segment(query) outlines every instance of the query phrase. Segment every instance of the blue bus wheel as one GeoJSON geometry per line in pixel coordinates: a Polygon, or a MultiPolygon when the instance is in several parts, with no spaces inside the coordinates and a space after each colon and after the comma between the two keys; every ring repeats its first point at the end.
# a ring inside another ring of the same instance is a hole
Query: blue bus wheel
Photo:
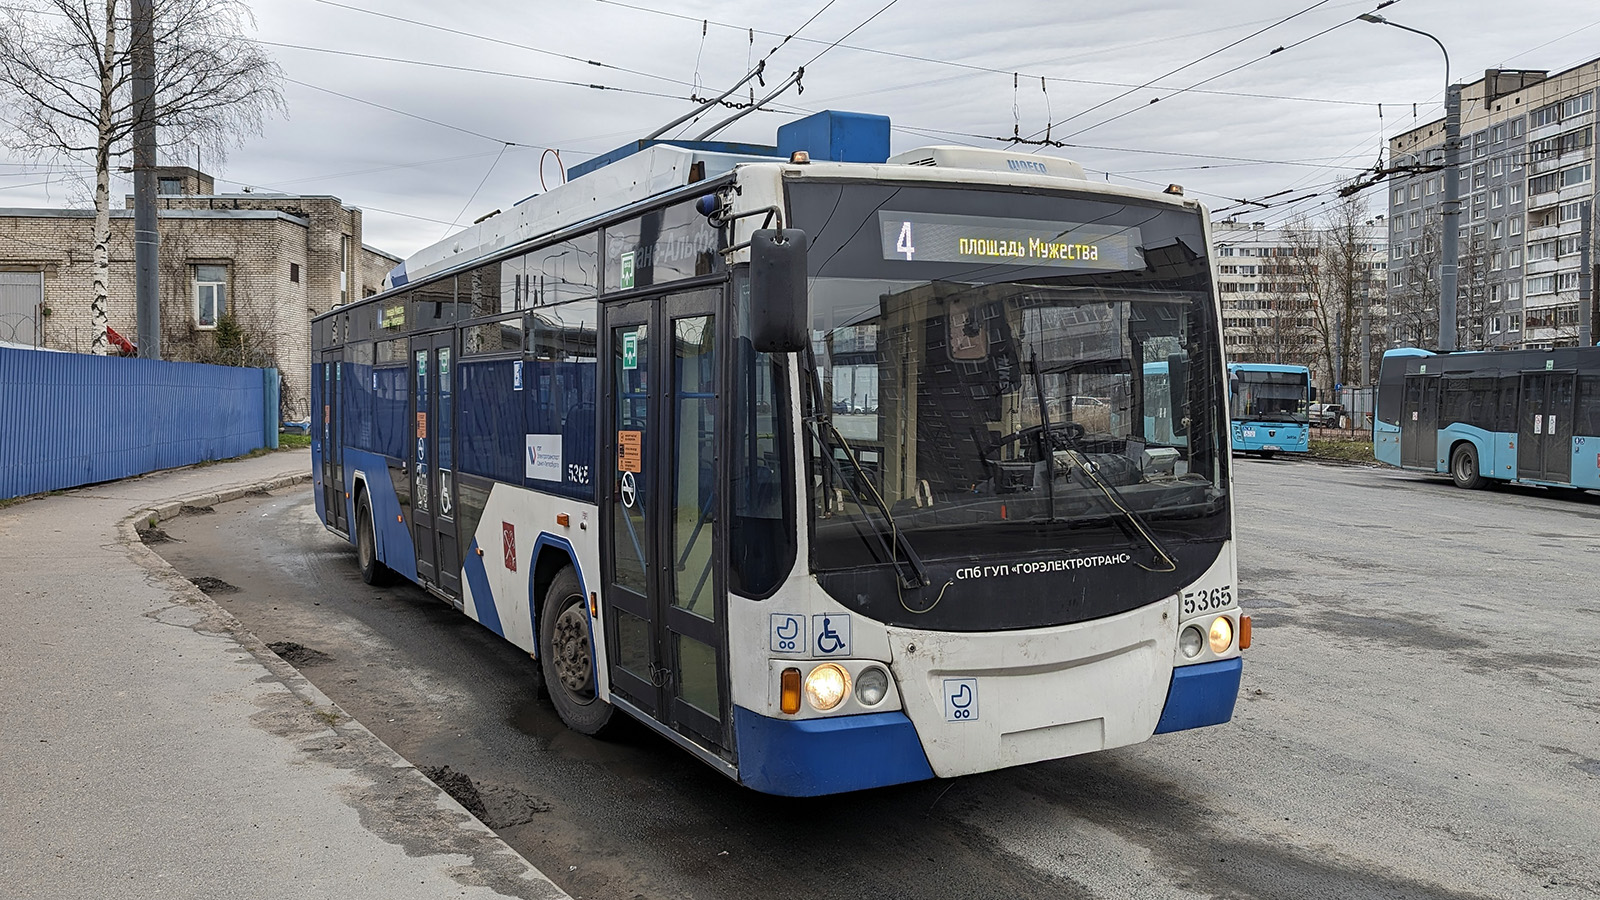
{"type": "Polygon", "coordinates": [[[1456,486],[1466,489],[1477,489],[1486,485],[1487,481],[1480,473],[1478,456],[1475,447],[1470,444],[1463,443],[1456,448],[1452,455],[1451,468],[1452,480],[1456,486]]]}

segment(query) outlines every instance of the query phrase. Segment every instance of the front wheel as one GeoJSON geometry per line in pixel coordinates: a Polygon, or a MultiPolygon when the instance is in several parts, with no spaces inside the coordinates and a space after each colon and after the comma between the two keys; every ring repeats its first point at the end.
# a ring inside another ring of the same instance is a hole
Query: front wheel
{"type": "Polygon", "coordinates": [[[1469,443],[1458,446],[1452,455],[1451,472],[1453,483],[1458,487],[1466,489],[1480,489],[1488,482],[1480,473],[1478,456],[1475,447],[1469,443]]]}
{"type": "Polygon", "coordinates": [[[546,593],[540,618],[540,664],[542,676],[554,706],[562,719],[573,730],[589,735],[597,735],[606,729],[614,714],[614,706],[598,698],[587,605],[574,569],[568,566],[556,576],[546,593]]]}

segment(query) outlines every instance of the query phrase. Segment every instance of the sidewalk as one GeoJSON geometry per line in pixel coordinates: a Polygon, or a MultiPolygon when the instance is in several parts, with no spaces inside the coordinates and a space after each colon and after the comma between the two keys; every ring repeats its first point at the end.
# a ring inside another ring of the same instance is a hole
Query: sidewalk
{"type": "Polygon", "coordinates": [[[256,486],[285,486],[309,475],[310,451],[294,451],[78,489],[0,509],[0,863],[0,895],[22,898],[311,898],[568,897],[511,848],[292,669],[139,542],[132,527],[156,509],[170,516],[179,502],[222,502],[256,486]]]}

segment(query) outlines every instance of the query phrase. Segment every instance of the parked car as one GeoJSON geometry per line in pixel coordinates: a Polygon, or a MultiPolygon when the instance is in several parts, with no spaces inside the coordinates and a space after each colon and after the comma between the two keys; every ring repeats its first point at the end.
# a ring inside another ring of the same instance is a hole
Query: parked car
{"type": "Polygon", "coordinates": [[[1342,419],[1345,414],[1345,410],[1342,404],[1333,404],[1311,403],[1309,410],[1309,418],[1312,425],[1328,428],[1339,427],[1342,419]]]}

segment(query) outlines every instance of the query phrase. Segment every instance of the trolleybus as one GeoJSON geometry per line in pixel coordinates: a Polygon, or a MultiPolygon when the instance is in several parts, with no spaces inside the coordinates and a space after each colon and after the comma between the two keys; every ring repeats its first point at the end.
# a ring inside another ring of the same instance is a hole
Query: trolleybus
{"type": "Polygon", "coordinates": [[[1386,351],[1381,364],[1373,442],[1375,458],[1392,466],[1450,475],[1457,487],[1478,488],[1497,482],[1525,483],[1559,489],[1600,489],[1600,347],[1439,354],[1409,347],[1386,351]]]}
{"type": "Polygon", "coordinates": [[[382,293],[314,319],[316,508],[326,527],[353,543],[365,579],[408,578],[536,657],[554,707],[568,726],[591,735],[627,714],[741,784],[772,794],[817,795],[982,771],[1110,748],[1231,718],[1250,629],[1238,606],[1222,354],[1206,210],[1191,198],[1092,182],[1067,160],[935,147],[889,157],[886,118],[825,112],[780,128],[776,147],[642,141],[574,169],[572,180],[406,259],[382,293]]]}
{"type": "Polygon", "coordinates": [[[1311,386],[1309,369],[1304,366],[1258,363],[1230,363],[1228,367],[1233,450],[1269,458],[1278,452],[1305,453],[1309,450],[1309,402],[1315,399],[1315,388],[1311,386]]]}

